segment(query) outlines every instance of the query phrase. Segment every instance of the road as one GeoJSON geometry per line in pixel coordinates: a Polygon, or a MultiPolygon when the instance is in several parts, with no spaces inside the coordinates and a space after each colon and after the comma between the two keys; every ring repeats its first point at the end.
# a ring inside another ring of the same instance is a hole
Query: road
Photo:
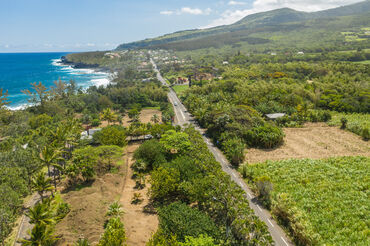
{"type": "MultiPolygon", "coordinates": [[[[256,198],[250,189],[239,174],[229,163],[226,158],[223,154],[218,148],[214,146],[211,140],[205,136],[205,129],[200,128],[196,121],[181,102],[172,88],[171,87],[168,95],[170,102],[174,105],[174,109],[176,118],[175,124],[182,126],[186,124],[190,124],[194,126],[196,130],[200,132],[211,153],[212,153],[217,161],[221,164],[223,171],[230,175],[231,179],[244,190],[250,206],[253,210],[256,216],[258,216],[268,227],[268,229],[274,241],[276,246],[287,246],[294,245],[291,241],[285,234],[285,233],[272,217],[269,211],[263,208],[258,202],[256,198]]],[[[161,75],[154,61],[151,59],[154,69],[157,74],[157,79],[164,85],[168,87],[168,85],[165,80],[161,75]]]]}

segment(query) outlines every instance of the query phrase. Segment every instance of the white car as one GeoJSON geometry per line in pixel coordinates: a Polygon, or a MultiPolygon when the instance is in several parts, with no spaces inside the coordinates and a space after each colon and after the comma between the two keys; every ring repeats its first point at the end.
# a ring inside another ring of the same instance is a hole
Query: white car
{"type": "Polygon", "coordinates": [[[174,106],[178,106],[177,102],[174,102],[174,106]]]}

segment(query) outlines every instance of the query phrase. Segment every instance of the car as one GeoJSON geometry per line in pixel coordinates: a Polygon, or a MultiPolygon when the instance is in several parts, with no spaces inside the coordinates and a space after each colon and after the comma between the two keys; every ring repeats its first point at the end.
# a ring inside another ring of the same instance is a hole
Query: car
{"type": "Polygon", "coordinates": [[[174,106],[178,106],[177,102],[174,102],[174,106]]]}

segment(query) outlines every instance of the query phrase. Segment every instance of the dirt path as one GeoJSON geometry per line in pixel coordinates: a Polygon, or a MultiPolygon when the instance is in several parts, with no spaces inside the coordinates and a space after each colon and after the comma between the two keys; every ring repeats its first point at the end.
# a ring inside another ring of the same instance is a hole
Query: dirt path
{"type": "Polygon", "coordinates": [[[124,223],[126,231],[127,241],[128,246],[145,246],[147,241],[149,240],[153,233],[155,233],[158,227],[158,222],[157,215],[153,214],[144,213],[143,211],[144,207],[148,204],[148,198],[147,194],[148,190],[148,182],[146,182],[146,187],[141,190],[135,189],[135,181],[131,178],[133,173],[131,166],[134,162],[133,157],[133,153],[140,145],[131,145],[127,147],[127,162],[128,168],[126,181],[124,186],[123,193],[120,200],[122,205],[125,212],[124,217],[124,223]],[[139,193],[142,195],[143,201],[141,204],[130,204],[134,193],[139,193]]]}
{"type": "Polygon", "coordinates": [[[28,202],[25,206],[25,210],[21,218],[21,220],[20,225],[19,225],[17,234],[15,239],[14,246],[18,246],[23,245],[17,241],[25,238],[29,238],[28,231],[31,231],[33,227],[33,225],[29,223],[29,219],[30,220],[26,215],[26,211],[28,211],[28,209],[32,207],[40,200],[40,196],[36,193],[34,193],[28,202]]]}
{"type": "Polygon", "coordinates": [[[370,143],[362,140],[360,137],[350,132],[342,130],[336,127],[330,127],[322,123],[310,123],[301,128],[285,128],[284,131],[286,135],[283,146],[270,150],[258,149],[247,149],[246,160],[250,163],[262,162],[268,160],[280,160],[292,158],[311,158],[315,159],[342,156],[355,156],[359,155],[364,156],[370,156],[370,143]]]}

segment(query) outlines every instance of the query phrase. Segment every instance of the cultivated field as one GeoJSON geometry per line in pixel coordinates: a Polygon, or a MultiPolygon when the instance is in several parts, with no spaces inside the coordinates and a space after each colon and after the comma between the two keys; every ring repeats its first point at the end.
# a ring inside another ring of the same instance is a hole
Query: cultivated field
{"type": "Polygon", "coordinates": [[[369,230],[370,219],[369,212],[370,198],[369,194],[370,176],[370,157],[339,157],[320,160],[305,159],[301,160],[268,161],[264,163],[248,165],[248,178],[253,179],[266,175],[271,181],[273,187],[272,196],[273,203],[272,208],[272,213],[283,215],[285,220],[290,220],[292,230],[303,234],[298,234],[300,239],[304,235],[311,237],[315,245],[370,245],[369,230]]]}
{"type": "Polygon", "coordinates": [[[311,158],[316,159],[339,156],[355,156],[359,155],[366,156],[370,156],[370,143],[361,139],[362,138],[350,132],[342,130],[337,127],[330,127],[322,123],[310,123],[301,128],[285,128],[284,131],[286,135],[283,145],[271,150],[257,149],[253,148],[247,150],[246,157],[247,162],[252,163],[263,162],[267,160],[281,160],[293,158],[311,158]]]}

